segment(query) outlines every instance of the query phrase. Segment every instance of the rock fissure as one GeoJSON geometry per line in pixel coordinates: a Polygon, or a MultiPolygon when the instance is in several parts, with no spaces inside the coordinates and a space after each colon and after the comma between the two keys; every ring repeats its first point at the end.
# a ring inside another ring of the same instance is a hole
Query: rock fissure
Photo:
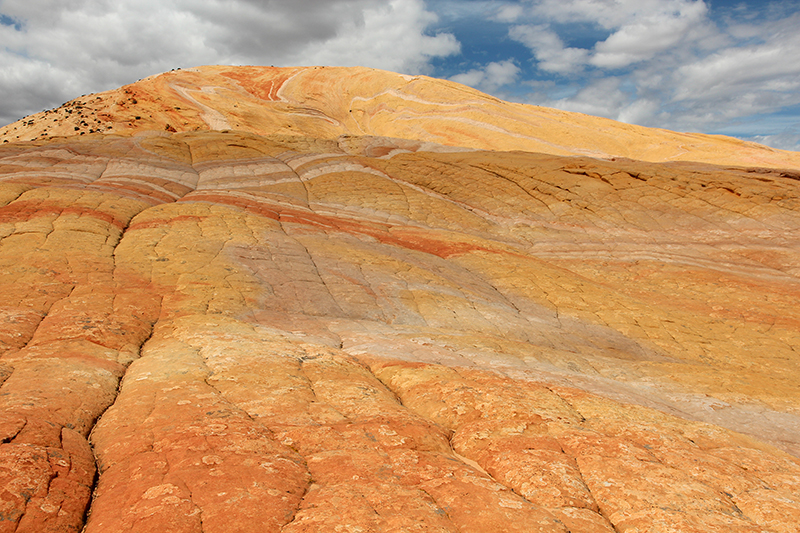
{"type": "Polygon", "coordinates": [[[310,476],[310,472],[306,463],[305,467],[307,472],[309,472],[309,476],[306,484],[304,487],[296,506],[286,521],[281,527],[280,531],[283,531],[287,528],[292,526],[298,518],[299,513],[303,509],[306,498],[314,482],[313,478],[310,476]]]}
{"type": "Polygon", "coordinates": [[[611,519],[608,513],[606,512],[596,496],[592,491],[591,487],[587,483],[584,474],[581,469],[580,464],[572,454],[571,456],[569,452],[559,445],[563,453],[572,460],[577,470],[578,475],[581,482],[594,502],[594,508],[589,509],[603,518],[612,529],[614,533],[623,533],[611,519]]]}
{"type": "MultiPolygon", "coordinates": [[[[100,413],[92,421],[91,425],[87,438],[91,447],[92,457],[95,467],[95,474],[93,477],[90,489],[90,497],[85,509],[83,519],[83,524],[86,524],[91,513],[92,504],[96,500],[98,485],[102,471],[101,464],[95,446],[92,441],[92,434],[99,421],[100,421],[108,410],[115,407],[116,401],[119,396],[121,387],[127,373],[128,368],[126,367],[125,371],[117,380],[112,402],[100,413]]],[[[152,336],[155,326],[151,326],[149,336],[144,339],[139,347],[139,356],[140,358],[145,346],[152,336]]],[[[150,443],[149,450],[153,449],[154,436],[150,435],[150,443]]]]}
{"type": "MultiPolygon", "coordinates": [[[[393,390],[389,384],[373,372],[369,365],[359,361],[362,365],[377,381],[381,383],[386,390],[391,394],[396,403],[411,412],[414,412],[405,406],[401,397],[393,390]]],[[[357,361],[359,359],[355,356],[357,361]]]]}
{"type": "Polygon", "coordinates": [[[13,442],[15,437],[21,433],[25,428],[28,422],[27,419],[22,419],[22,424],[18,427],[14,427],[10,432],[6,432],[3,437],[0,443],[4,444],[13,442]]]}
{"type": "Polygon", "coordinates": [[[418,490],[422,493],[433,502],[436,507],[435,512],[441,511],[446,520],[458,531],[463,531],[463,529],[450,517],[446,508],[441,506],[437,501],[436,498],[424,489],[420,488],[418,490]]]}
{"type": "Polygon", "coordinates": [[[518,189],[522,191],[527,196],[548,208],[548,210],[552,213],[548,204],[539,198],[534,195],[527,189],[509,177],[502,174],[483,165],[475,165],[475,167],[481,170],[497,177],[513,185],[518,189]]]}

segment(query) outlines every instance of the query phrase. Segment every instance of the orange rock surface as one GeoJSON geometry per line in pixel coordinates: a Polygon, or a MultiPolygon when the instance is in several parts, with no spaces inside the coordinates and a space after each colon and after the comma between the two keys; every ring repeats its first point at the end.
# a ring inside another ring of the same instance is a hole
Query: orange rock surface
{"type": "MultiPolygon", "coordinates": [[[[722,136],[674,132],[619,123],[611,120],[536,106],[508,103],[454,82],[364,68],[310,67],[286,68],[205,66],[153,76],[116,90],[80,97],[52,110],[33,115],[0,129],[0,142],[16,142],[95,133],[131,134],[145,130],[176,132],[235,130],[263,135],[286,135],[335,140],[343,136],[373,136],[400,138],[400,147],[429,148],[431,143],[482,150],[516,150],[557,155],[583,155],[602,158],[622,157],[650,162],[695,161],[717,164],[781,168],[800,168],[800,155],[722,136]]],[[[382,155],[399,147],[380,141],[367,155],[382,155]]]]}
{"type": "Polygon", "coordinates": [[[800,156],[736,141],[633,127],[590,117],[504,103],[452,83],[367,70],[208,67],[165,74],[4,127],[0,154],[0,532],[445,532],[800,532],[800,156]]]}

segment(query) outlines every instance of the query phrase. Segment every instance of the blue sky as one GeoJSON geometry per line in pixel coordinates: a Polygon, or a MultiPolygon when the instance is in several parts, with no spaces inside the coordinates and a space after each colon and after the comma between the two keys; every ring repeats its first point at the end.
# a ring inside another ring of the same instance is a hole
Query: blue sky
{"type": "Polygon", "coordinates": [[[427,5],[441,16],[434,31],[451,32],[462,45],[459,54],[434,58],[431,62],[436,74],[469,84],[506,99],[588,113],[642,125],[686,131],[727,134],[788,149],[800,150],[800,37],[800,2],[663,0],[655,1],[549,0],[508,2],[433,0],[427,5]]]}
{"type": "Polygon", "coordinates": [[[421,73],[462,82],[504,99],[603,116],[626,122],[675,130],[727,134],[785,149],[800,149],[800,0],[776,2],[721,0],[91,0],[0,0],[0,123],[6,123],[87,93],[110,89],[168,69],[206,64],[319,65],[360,65],[407,73],[421,73]]]}

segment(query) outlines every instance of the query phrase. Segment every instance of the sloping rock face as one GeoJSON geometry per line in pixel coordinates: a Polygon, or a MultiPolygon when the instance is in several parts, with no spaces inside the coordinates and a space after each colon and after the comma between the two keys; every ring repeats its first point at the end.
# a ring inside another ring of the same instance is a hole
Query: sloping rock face
{"type": "MultiPolygon", "coordinates": [[[[245,130],[81,135],[0,146],[0,532],[800,532],[800,173],[787,160],[784,169],[713,166],[707,163],[654,163],[525,152],[494,152],[433,144],[442,140],[422,133],[417,140],[322,132],[319,135],[267,135],[245,130]]],[[[248,68],[239,71],[238,84],[266,94],[273,90],[248,68]]],[[[224,113],[208,94],[206,117],[224,113]]]]}
{"type": "Polygon", "coordinates": [[[342,135],[392,137],[418,144],[428,142],[480,150],[517,150],[558,155],[584,155],[603,158],[622,157],[652,162],[685,161],[777,168],[800,168],[800,155],[726,137],[674,132],[625,124],[606,119],[535,106],[508,103],[457,83],[420,76],[410,76],[372,69],[317,67],[287,68],[208,66],[164,73],[112,91],[77,98],[56,109],[42,112],[0,129],[0,144],[97,133],[130,134],[144,130],[175,132],[236,130],[265,135],[291,135],[336,141],[342,135]]]}

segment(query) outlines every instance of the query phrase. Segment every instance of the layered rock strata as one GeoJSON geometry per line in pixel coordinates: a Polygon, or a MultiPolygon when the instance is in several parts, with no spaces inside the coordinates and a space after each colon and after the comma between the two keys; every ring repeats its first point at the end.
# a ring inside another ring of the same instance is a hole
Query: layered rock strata
{"type": "MultiPolygon", "coordinates": [[[[800,208],[797,170],[598,159],[527,152],[490,152],[376,136],[262,135],[251,132],[150,132],[133,135],[87,135],[0,145],[0,532],[429,531],[478,532],[795,532],[800,522],[800,306],[800,208]]],[[[208,101],[206,118],[225,106],[208,101]]],[[[252,92],[269,86],[254,77],[252,92]]]]}
{"type": "MultiPolygon", "coordinates": [[[[508,103],[457,83],[364,68],[301,67],[291,68],[209,66],[166,72],[114,90],[73,99],[57,108],[32,115],[0,129],[0,144],[97,133],[130,135],[144,130],[175,132],[234,130],[264,135],[290,135],[332,140],[345,136],[371,136],[399,138],[401,145],[414,146],[436,144],[480,150],[517,150],[558,155],[581,155],[604,158],[621,157],[654,162],[681,161],[777,168],[799,168],[800,158],[797,153],[778,150],[724,136],[681,133],[620,123],[611,120],[536,106],[508,103]]],[[[399,147],[378,142],[377,149],[392,150],[399,147]]]]}

